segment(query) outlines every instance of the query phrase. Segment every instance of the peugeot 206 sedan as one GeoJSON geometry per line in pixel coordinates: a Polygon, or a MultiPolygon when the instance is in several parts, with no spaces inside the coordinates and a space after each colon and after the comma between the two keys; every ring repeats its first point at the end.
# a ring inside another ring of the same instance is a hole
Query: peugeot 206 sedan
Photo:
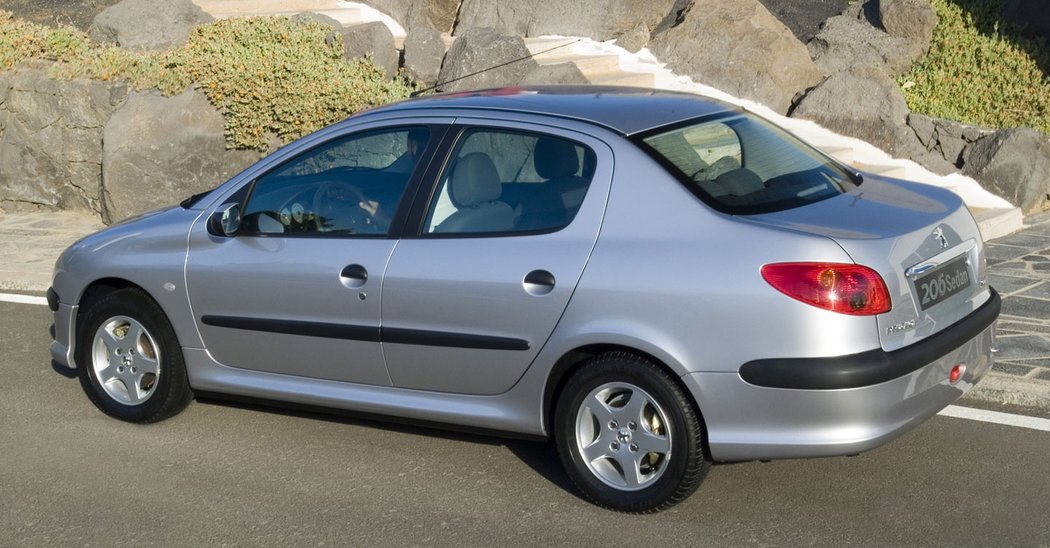
{"type": "Polygon", "coordinates": [[[330,408],[553,440],[567,473],[587,498],[604,507],[631,512],[656,511],[681,501],[697,489],[711,462],[847,455],[878,447],[934,414],[971,388],[990,368],[1000,297],[987,283],[982,240],[974,220],[956,195],[940,188],[855,172],[749,112],[697,96],[636,88],[512,88],[416,99],[358,114],[285,147],[206,194],[108,228],[74,244],[58,259],[49,300],[55,315],[54,360],[77,369],[88,397],[104,412],[123,421],[152,422],[174,415],[198,392],[330,408]]]}

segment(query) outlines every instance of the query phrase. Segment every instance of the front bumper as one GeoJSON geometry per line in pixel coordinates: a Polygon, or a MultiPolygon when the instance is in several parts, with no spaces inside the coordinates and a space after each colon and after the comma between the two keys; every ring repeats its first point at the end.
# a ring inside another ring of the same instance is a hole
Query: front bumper
{"type": "Polygon", "coordinates": [[[57,307],[54,313],[54,336],[50,348],[52,360],[61,365],[72,368],[76,367],[74,358],[75,328],[75,322],[78,306],[57,302],[57,307]]]}
{"type": "Polygon", "coordinates": [[[965,393],[991,369],[996,317],[1001,303],[994,293],[988,304],[944,332],[960,331],[967,336],[960,342],[957,335],[946,335],[903,354],[908,360],[923,359],[917,367],[913,361],[903,374],[877,383],[845,388],[792,388],[760,386],[746,382],[738,373],[696,373],[684,376],[683,380],[699,403],[708,431],[709,446],[714,459],[726,461],[834,456],[856,454],[882,445],[935,414],[965,393]],[[963,375],[955,384],[949,383],[949,374],[954,365],[967,364],[963,375]]]}

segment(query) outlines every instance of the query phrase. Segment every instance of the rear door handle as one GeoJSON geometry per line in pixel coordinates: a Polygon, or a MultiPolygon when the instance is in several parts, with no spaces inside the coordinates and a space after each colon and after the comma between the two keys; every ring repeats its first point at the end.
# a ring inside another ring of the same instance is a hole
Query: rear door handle
{"type": "Polygon", "coordinates": [[[362,286],[367,282],[368,276],[368,272],[362,265],[356,264],[352,264],[343,268],[340,274],[340,280],[343,285],[350,288],[358,288],[362,286]]]}
{"type": "Polygon", "coordinates": [[[525,276],[522,283],[525,291],[534,296],[540,296],[548,294],[554,289],[556,282],[554,275],[547,270],[538,269],[530,272],[525,276]]]}

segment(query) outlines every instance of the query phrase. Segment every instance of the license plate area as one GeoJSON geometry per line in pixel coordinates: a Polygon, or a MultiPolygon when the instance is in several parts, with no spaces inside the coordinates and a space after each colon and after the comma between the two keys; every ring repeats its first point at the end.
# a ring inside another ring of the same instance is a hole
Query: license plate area
{"type": "Polygon", "coordinates": [[[915,279],[914,286],[921,310],[926,310],[971,287],[971,278],[965,254],[943,264],[923,274],[915,279]]]}

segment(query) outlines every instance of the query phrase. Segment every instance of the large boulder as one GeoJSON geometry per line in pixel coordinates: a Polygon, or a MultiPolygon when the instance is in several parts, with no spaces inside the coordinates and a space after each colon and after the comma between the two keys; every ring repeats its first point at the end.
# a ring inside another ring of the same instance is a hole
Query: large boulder
{"type": "Polygon", "coordinates": [[[191,31],[196,26],[214,20],[191,0],[167,0],[160,2],[153,0],[124,0],[105,9],[96,16],[89,30],[89,35],[95,42],[114,44],[127,48],[145,50],[162,50],[185,43],[191,31]]]}
{"type": "Polygon", "coordinates": [[[821,24],[830,17],[838,15],[855,0],[761,0],[768,10],[789,28],[796,37],[805,44],[816,34],[821,24]]]}
{"type": "Polygon", "coordinates": [[[1016,128],[999,131],[982,138],[967,147],[963,152],[964,172],[978,180],[982,186],[1021,208],[1026,215],[1044,210],[1048,204],[1048,191],[1050,187],[1050,138],[1033,128],[1016,128]]]}
{"type": "Polygon", "coordinates": [[[429,27],[444,33],[450,33],[455,23],[461,0],[363,0],[363,2],[390,16],[400,23],[408,32],[418,27],[429,27]]]}
{"type": "Polygon", "coordinates": [[[396,48],[393,35],[389,29],[384,23],[377,21],[356,25],[343,29],[343,42],[344,54],[348,58],[369,57],[390,79],[398,74],[399,62],[399,54],[396,48]]]}
{"type": "Polygon", "coordinates": [[[938,17],[932,5],[926,0],[878,0],[879,20],[883,28],[889,35],[906,40],[911,47],[918,51],[923,55],[928,52],[934,28],[938,22],[938,17]]]}
{"type": "Polygon", "coordinates": [[[518,0],[513,2],[485,0],[463,0],[459,12],[456,34],[473,27],[492,27],[506,34],[522,36],[557,35],[590,37],[596,40],[606,40],[613,39],[630,32],[637,32],[636,27],[640,24],[653,31],[681,4],[675,0],[651,0],[644,2],[633,0],[569,0],[561,1],[539,0],[518,0]]]}
{"type": "Polygon", "coordinates": [[[908,124],[925,150],[936,153],[945,161],[957,167],[963,164],[962,153],[966,146],[994,132],[994,130],[910,112],[907,119],[908,124]]]}
{"type": "Polygon", "coordinates": [[[472,28],[458,36],[445,57],[439,77],[441,91],[456,91],[518,84],[537,64],[534,60],[527,58],[530,53],[521,37],[505,35],[492,28],[472,28]],[[509,62],[524,58],[522,61],[509,62]]]}
{"type": "Polygon", "coordinates": [[[836,132],[867,141],[891,153],[901,151],[904,145],[914,140],[913,133],[905,127],[908,110],[903,94],[896,82],[876,67],[860,66],[852,69],[834,74],[805,95],[799,102],[791,114],[792,117],[810,119],[836,132]]]}
{"type": "MultiPolygon", "coordinates": [[[[909,70],[913,62],[923,54],[923,50],[904,38],[891,35],[871,25],[866,19],[848,15],[839,15],[828,19],[807,46],[811,57],[824,75],[829,75],[858,66],[874,66],[882,68],[888,75],[897,75],[909,70]]],[[[929,48],[929,39],[924,47],[929,48]]]]}
{"type": "Polygon", "coordinates": [[[127,94],[127,84],[85,80],[59,81],[48,78],[46,70],[21,70],[0,74],[0,206],[4,211],[72,210],[103,214],[100,173],[102,161],[102,129],[111,113],[124,101],[127,94]]]}
{"type": "Polygon", "coordinates": [[[418,26],[410,29],[407,33],[404,43],[404,57],[403,68],[406,75],[428,87],[437,83],[446,49],[441,33],[437,30],[428,26],[418,26]]]}
{"type": "Polygon", "coordinates": [[[226,150],[223,117],[200,92],[191,89],[173,97],[164,97],[155,92],[132,92],[122,106],[114,112],[104,129],[102,175],[107,207],[103,221],[113,222],[141,212],[176,203],[187,196],[215,187],[259,158],[256,152],[226,150]]]}
{"type": "Polygon", "coordinates": [[[686,14],[682,23],[653,38],[649,45],[651,51],[677,73],[688,75],[698,82],[716,87],[732,94],[761,102],[782,113],[787,112],[795,95],[819,83],[823,76],[810,58],[805,46],[757,0],[741,0],[730,2],[719,0],[697,0],[686,14]]]}

